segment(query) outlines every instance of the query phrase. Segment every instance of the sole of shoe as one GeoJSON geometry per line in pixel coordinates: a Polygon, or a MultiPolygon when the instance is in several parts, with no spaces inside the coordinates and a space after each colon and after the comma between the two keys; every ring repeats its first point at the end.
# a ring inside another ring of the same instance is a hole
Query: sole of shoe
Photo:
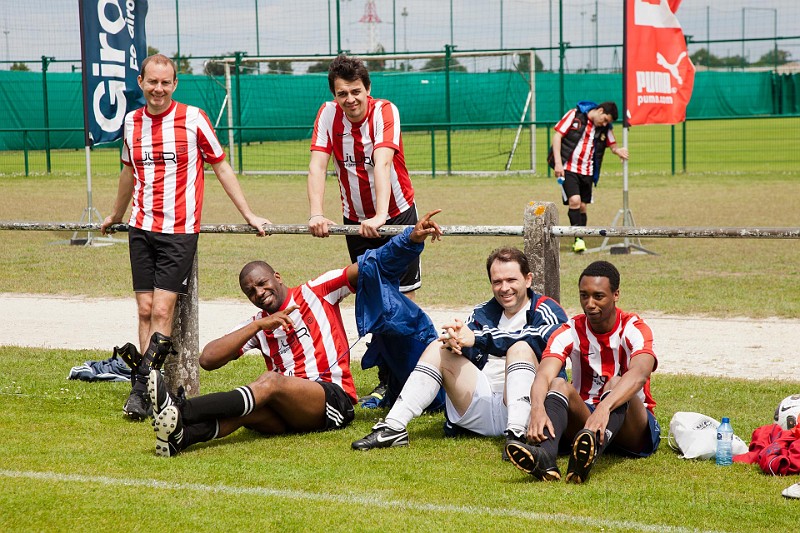
{"type": "Polygon", "coordinates": [[[542,481],[557,481],[561,479],[560,473],[556,470],[540,471],[538,466],[539,460],[529,449],[516,443],[508,443],[505,449],[511,463],[521,471],[542,481]]]}
{"type": "Polygon", "coordinates": [[[578,433],[573,444],[572,451],[570,456],[566,481],[570,483],[579,484],[585,482],[588,478],[589,472],[596,458],[597,446],[596,436],[592,433],[584,430],[578,433]]]}
{"type": "Polygon", "coordinates": [[[159,414],[159,415],[154,421],[154,430],[156,434],[156,445],[155,449],[156,455],[163,457],[172,457],[178,453],[172,449],[169,443],[169,439],[176,430],[178,423],[178,413],[176,408],[167,408],[159,414]]]}

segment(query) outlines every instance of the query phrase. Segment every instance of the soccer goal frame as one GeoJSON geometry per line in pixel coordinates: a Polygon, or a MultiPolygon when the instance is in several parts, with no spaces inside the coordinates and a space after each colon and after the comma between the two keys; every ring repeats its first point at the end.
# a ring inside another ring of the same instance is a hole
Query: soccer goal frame
{"type": "MultiPolygon", "coordinates": [[[[486,50],[398,53],[376,54],[352,54],[365,61],[393,61],[408,65],[412,60],[422,60],[455,58],[460,59],[496,57],[508,57],[511,64],[516,64],[516,57],[527,55],[529,59],[529,68],[527,73],[528,91],[521,115],[518,120],[513,141],[509,149],[509,154],[503,169],[483,171],[452,171],[448,162],[447,174],[493,175],[507,173],[537,174],[536,123],[536,94],[535,49],[507,49],[505,50],[486,50]],[[530,139],[530,164],[528,169],[512,171],[511,166],[520,143],[521,135],[527,125],[530,139]]],[[[230,165],[236,170],[235,140],[234,135],[235,128],[233,107],[236,96],[233,90],[232,78],[236,65],[257,65],[263,63],[315,63],[334,60],[337,55],[259,56],[238,55],[216,58],[207,61],[223,64],[225,97],[217,114],[217,124],[221,119],[223,112],[227,110],[226,114],[230,165]]],[[[246,171],[240,168],[237,172],[253,174],[303,174],[307,171],[278,170],[246,171]]],[[[448,161],[450,152],[450,128],[446,126],[448,161]]],[[[430,171],[410,171],[414,174],[426,174],[430,171]]],[[[449,118],[451,112],[448,106],[447,114],[449,118]]]]}

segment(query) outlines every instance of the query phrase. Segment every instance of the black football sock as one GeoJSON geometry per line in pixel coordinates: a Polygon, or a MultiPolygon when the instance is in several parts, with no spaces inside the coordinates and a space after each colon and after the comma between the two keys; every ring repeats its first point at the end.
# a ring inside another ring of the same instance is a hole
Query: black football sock
{"type": "Polygon", "coordinates": [[[571,226],[581,226],[581,216],[580,209],[568,209],[568,216],[571,226]]]}
{"type": "Polygon", "coordinates": [[[213,393],[189,399],[181,407],[182,418],[185,424],[194,424],[212,420],[245,416],[253,411],[255,404],[253,392],[248,386],[242,386],[232,391],[213,393]]]}
{"type": "Polygon", "coordinates": [[[580,225],[583,226],[587,226],[587,213],[582,212],[580,215],[580,225]]]}
{"type": "Polygon", "coordinates": [[[554,458],[557,457],[559,441],[567,426],[568,420],[568,399],[561,393],[554,391],[549,391],[544,402],[544,406],[547,416],[550,418],[555,434],[551,436],[545,427],[545,433],[548,438],[540,446],[554,458]]]}
{"type": "Polygon", "coordinates": [[[180,448],[184,449],[191,445],[211,440],[217,437],[219,429],[219,425],[217,420],[211,420],[202,422],[184,425],[183,433],[183,437],[180,448]]]}
{"type": "MultiPolygon", "coordinates": [[[[616,436],[623,424],[626,416],[629,403],[627,401],[610,412],[608,421],[606,427],[606,433],[603,446],[599,450],[598,454],[602,453],[616,436]]],[[[601,396],[601,400],[607,396],[611,391],[607,391],[601,396]]]]}

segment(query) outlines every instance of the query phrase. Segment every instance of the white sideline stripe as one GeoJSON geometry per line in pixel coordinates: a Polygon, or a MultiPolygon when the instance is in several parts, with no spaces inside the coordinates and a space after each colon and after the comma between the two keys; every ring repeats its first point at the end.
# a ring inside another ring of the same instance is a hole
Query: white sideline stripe
{"type": "Polygon", "coordinates": [[[360,496],[339,493],[335,494],[290,490],[273,489],[261,487],[239,487],[223,485],[207,485],[196,483],[175,483],[149,479],[118,478],[103,476],[91,476],[50,472],[17,471],[0,469],[0,476],[7,478],[41,480],[53,482],[96,483],[113,486],[142,487],[181,491],[187,490],[237,495],[253,495],[328,502],[340,504],[345,503],[417,511],[471,515],[501,516],[531,520],[551,520],[589,526],[593,529],[604,527],[612,529],[631,529],[641,531],[686,533],[699,531],[694,529],[655,524],[650,524],[631,521],[622,521],[573,516],[555,513],[541,513],[509,508],[494,508],[482,506],[447,505],[423,503],[400,500],[388,500],[376,497],[360,496]]]}

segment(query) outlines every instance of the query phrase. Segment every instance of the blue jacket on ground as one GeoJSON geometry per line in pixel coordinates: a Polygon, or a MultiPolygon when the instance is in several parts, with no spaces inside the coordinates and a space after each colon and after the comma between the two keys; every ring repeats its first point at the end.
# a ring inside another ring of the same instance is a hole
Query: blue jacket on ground
{"type": "MultiPolygon", "coordinates": [[[[418,361],[425,348],[438,337],[433,323],[426,313],[399,291],[399,281],[411,260],[419,256],[424,248],[424,243],[413,243],[409,237],[413,228],[407,228],[404,232],[395,236],[382,247],[368,251],[358,258],[359,273],[357,286],[355,308],[356,321],[359,337],[371,332],[372,339],[362,359],[362,369],[374,367],[382,360],[390,370],[389,390],[386,404],[391,405],[418,361]]],[[[436,409],[444,406],[444,390],[442,389],[428,409],[436,409]]]]}
{"type": "Polygon", "coordinates": [[[539,360],[552,333],[568,320],[565,312],[555,300],[527,289],[531,304],[527,312],[526,326],[518,332],[510,332],[499,329],[498,325],[503,313],[503,307],[493,298],[475,307],[472,314],[468,320],[467,325],[475,334],[475,346],[462,349],[462,353],[466,356],[480,369],[484,367],[489,355],[504,357],[509,348],[517,342],[524,341],[531,347],[539,360]]]}

